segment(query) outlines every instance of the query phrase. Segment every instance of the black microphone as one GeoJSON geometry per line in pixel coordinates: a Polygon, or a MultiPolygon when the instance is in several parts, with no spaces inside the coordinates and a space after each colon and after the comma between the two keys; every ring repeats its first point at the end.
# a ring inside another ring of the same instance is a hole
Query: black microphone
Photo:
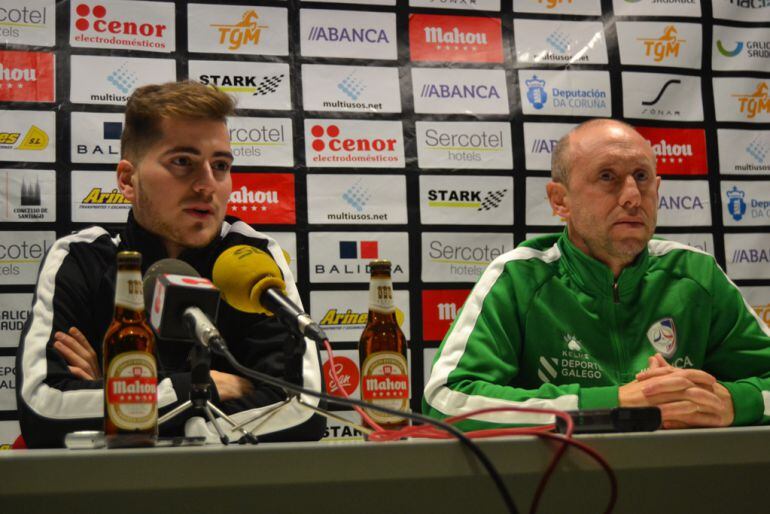
{"type": "Polygon", "coordinates": [[[193,267],[177,259],[164,259],[152,265],[148,270],[143,281],[145,300],[149,314],[150,324],[160,339],[190,342],[196,340],[207,347],[213,341],[222,341],[221,336],[211,319],[216,319],[219,301],[219,292],[210,280],[201,277],[193,267]]]}
{"type": "Polygon", "coordinates": [[[246,245],[238,245],[227,249],[218,257],[214,265],[212,275],[213,282],[219,289],[225,302],[238,310],[269,315],[274,314],[287,325],[296,327],[302,335],[320,343],[327,339],[326,333],[306,313],[286,296],[285,287],[281,272],[273,258],[262,250],[246,245]]]}

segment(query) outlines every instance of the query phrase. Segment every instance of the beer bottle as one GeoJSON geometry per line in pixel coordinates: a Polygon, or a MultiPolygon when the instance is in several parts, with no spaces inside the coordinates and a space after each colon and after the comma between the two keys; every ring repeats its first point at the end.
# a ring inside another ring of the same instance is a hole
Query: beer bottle
{"type": "MultiPolygon", "coordinates": [[[[371,274],[368,319],[359,342],[359,361],[361,365],[361,393],[364,401],[393,409],[409,412],[409,377],[407,359],[407,341],[397,322],[394,302],[391,275],[391,263],[387,260],[377,260],[370,263],[371,274]]],[[[398,429],[408,424],[408,419],[402,416],[394,416],[370,409],[363,409],[378,424],[387,429],[398,429]]]]}
{"type": "Polygon", "coordinates": [[[104,393],[104,410],[105,414],[104,429],[107,447],[153,446],[157,437],[158,432],[157,391],[157,371],[154,334],[146,321],[141,276],[141,254],[134,251],[124,251],[117,254],[117,274],[115,286],[115,305],[113,319],[105,335],[103,347],[104,393]]]}

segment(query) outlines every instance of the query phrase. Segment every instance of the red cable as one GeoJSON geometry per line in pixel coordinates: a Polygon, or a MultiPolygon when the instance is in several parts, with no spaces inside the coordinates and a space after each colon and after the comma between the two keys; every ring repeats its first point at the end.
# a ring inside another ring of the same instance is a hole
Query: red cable
{"type": "MultiPolygon", "coordinates": [[[[535,514],[546,486],[568,446],[573,446],[584,452],[601,466],[607,475],[610,483],[610,498],[605,512],[610,514],[617,500],[617,482],[614,472],[609,464],[597,451],[585,444],[573,439],[574,421],[566,412],[556,410],[513,406],[481,409],[444,419],[446,423],[453,424],[481,414],[496,412],[522,412],[542,414],[550,414],[565,420],[566,428],[564,435],[550,432],[555,428],[554,424],[526,427],[515,427],[484,429],[465,432],[466,436],[473,439],[515,435],[529,435],[561,442],[560,446],[553,456],[536,489],[530,509],[531,514],[535,514]]],[[[353,406],[365,422],[375,429],[368,437],[370,441],[381,442],[398,440],[406,438],[453,439],[454,435],[429,425],[410,425],[397,430],[385,430],[375,422],[359,406],[353,406]]],[[[329,341],[325,339],[324,344],[329,359],[332,379],[345,398],[349,398],[336,372],[333,353],[329,341]]]]}

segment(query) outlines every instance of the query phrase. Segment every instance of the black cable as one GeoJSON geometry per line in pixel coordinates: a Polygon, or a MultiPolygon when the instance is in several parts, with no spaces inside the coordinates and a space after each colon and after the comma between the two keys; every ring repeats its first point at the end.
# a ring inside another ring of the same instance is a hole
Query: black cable
{"type": "Polygon", "coordinates": [[[442,421],[411,412],[400,411],[372,404],[359,400],[331,396],[324,393],[313,391],[275,377],[248,368],[240,364],[230,352],[222,338],[215,338],[210,341],[212,349],[217,353],[221,355],[237,370],[245,375],[291,392],[303,394],[325,400],[330,403],[347,406],[357,406],[386,413],[391,415],[407,417],[413,420],[432,425],[444,430],[454,436],[469,449],[484,467],[493,481],[507,509],[510,514],[519,514],[514,501],[493,464],[480,448],[460,430],[453,426],[442,421]]]}

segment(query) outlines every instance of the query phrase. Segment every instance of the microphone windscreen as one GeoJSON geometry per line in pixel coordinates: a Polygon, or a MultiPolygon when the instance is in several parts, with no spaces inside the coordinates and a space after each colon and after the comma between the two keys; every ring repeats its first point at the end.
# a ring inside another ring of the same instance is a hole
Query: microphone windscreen
{"type": "Polygon", "coordinates": [[[189,264],[181,260],[170,258],[166,258],[153,263],[147,270],[143,279],[143,289],[145,309],[150,312],[153,300],[155,286],[158,276],[165,274],[172,274],[199,277],[199,273],[189,264]]]}
{"type": "Polygon", "coordinates": [[[263,251],[254,247],[246,245],[238,245],[229,248],[218,257],[214,265],[212,275],[212,281],[220,291],[222,298],[230,305],[236,309],[246,312],[266,314],[272,313],[262,305],[260,299],[263,292],[269,288],[276,288],[285,294],[285,283],[282,278],[282,274],[277,264],[270,255],[263,251]]]}

